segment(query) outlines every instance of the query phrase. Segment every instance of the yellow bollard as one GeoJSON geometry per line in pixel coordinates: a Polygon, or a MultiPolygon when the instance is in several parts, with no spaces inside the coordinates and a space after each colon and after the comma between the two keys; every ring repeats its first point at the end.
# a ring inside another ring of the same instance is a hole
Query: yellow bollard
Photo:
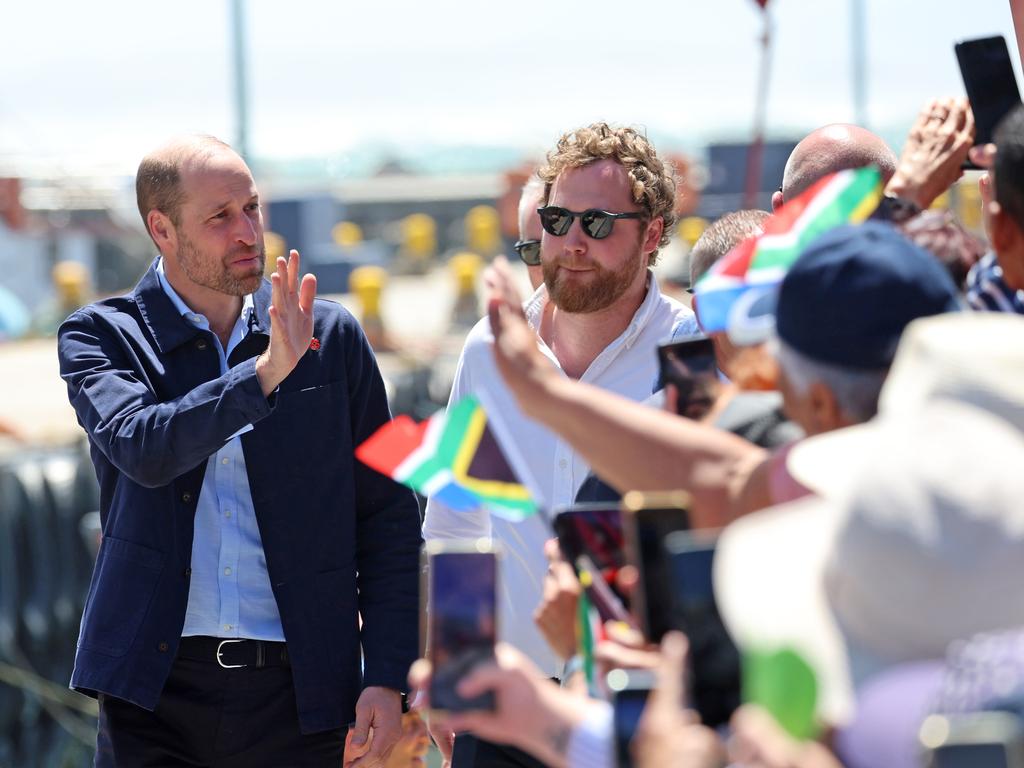
{"type": "Polygon", "coordinates": [[[360,323],[372,347],[379,349],[383,347],[385,338],[385,331],[381,309],[381,301],[383,290],[387,282],[387,271],[380,267],[366,264],[353,270],[349,278],[349,288],[359,302],[361,310],[360,323]]]}
{"type": "Polygon", "coordinates": [[[938,197],[937,196],[929,207],[929,210],[947,210],[949,207],[950,196],[948,190],[941,193],[938,197]]]}
{"type": "Polygon", "coordinates": [[[361,228],[358,224],[348,221],[341,221],[332,228],[332,238],[335,244],[343,249],[350,248],[360,244],[363,240],[363,233],[361,228]]]}
{"type": "Polygon", "coordinates": [[[500,228],[500,218],[498,212],[494,207],[486,205],[481,205],[471,208],[467,213],[465,219],[465,235],[467,247],[474,252],[488,256],[496,254],[501,247],[500,228]]]}
{"type": "Polygon", "coordinates": [[[691,248],[704,232],[708,225],[708,221],[702,217],[694,216],[690,216],[682,219],[677,226],[677,232],[680,238],[691,248]]]}
{"type": "Polygon", "coordinates": [[[976,233],[983,233],[982,203],[977,180],[959,182],[956,186],[957,208],[957,218],[966,229],[976,233]]]}
{"type": "Polygon", "coordinates": [[[276,261],[278,257],[287,257],[285,238],[274,232],[270,231],[264,231],[265,261],[264,272],[268,277],[276,271],[276,261]]]}
{"type": "Polygon", "coordinates": [[[465,325],[473,325],[479,318],[478,299],[476,289],[479,274],[483,265],[483,260],[478,254],[471,252],[459,252],[450,259],[449,266],[455,282],[456,295],[453,313],[453,319],[455,323],[465,325]]]}
{"type": "Polygon", "coordinates": [[[399,257],[408,269],[416,273],[422,273],[427,270],[429,262],[437,253],[437,224],[431,216],[423,213],[415,213],[406,217],[401,221],[400,228],[402,241],[399,253],[399,257]]]}

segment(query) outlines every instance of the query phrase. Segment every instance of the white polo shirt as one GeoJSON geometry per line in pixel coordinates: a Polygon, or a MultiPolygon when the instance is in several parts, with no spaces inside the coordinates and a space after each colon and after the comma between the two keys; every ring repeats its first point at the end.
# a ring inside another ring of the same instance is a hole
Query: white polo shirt
{"type": "MultiPolygon", "coordinates": [[[[561,664],[533,622],[533,615],[540,603],[547,564],[543,551],[544,542],[554,536],[543,512],[516,524],[480,510],[471,513],[457,512],[431,499],[427,503],[423,533],[425,540],[490,538],[501,545],[504,555],[499,575],[499,638],[512,644],[537,663],[545,674],[558,676],[561,664]]],[[[500,409],[505,426],[538,485],[548,509],[573,502],[578,489],[590,471],[588,465],[570,445],[543,426],[525,417],[497,370],[492,351],[493,336],[486,317],[471,329],[461,354],[449,403],[485,390],[487,407],[500,409]]],[[[661,295],[654,274],[649,272],[647,295],[626,330],[600,353],[580,379],[639,402],[650,396],[657,378],[657,344],[669,339],[679,324],[692,325],[693,312],[681,303],[661,295]]],[[[548,297],[544,285],[523,305],[529,324],[537,331],[548,297]]],[[[538,336],[539,349],[561,370],[555,355],[538,336]]]]}

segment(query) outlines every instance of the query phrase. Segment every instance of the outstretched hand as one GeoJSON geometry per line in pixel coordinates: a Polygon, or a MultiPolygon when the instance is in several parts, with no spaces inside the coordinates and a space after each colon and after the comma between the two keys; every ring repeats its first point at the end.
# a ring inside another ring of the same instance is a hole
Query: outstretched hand
{"type": "Polygon", "coordinates": [[[973,143],[975,128],[973,114],[967,99],[932,99],[924,105],[910,131],[894,175],[887,186],[887,192],[914,202],[922,209],[927,208],[962,175],[962,165],[973,143]]]}
{"type": "Polygon", "coordinates": [[[256,370],[264,395],[268,395],[287,377],[309,347],[313,331],[313,308],[317,284],[316,277],[310,274],[303,275],[300,285],[299,279],[300,257],[298,251],[291,249],[288,261],[279,256],[276,263],[277,269],[271,276],[272,292],[272,304],[269,310],[271,325],[270,341],[267,350],[257,359],[256,370]]]}
{"type": "Polygon", "coordinates": [[[484,280],[488,290],[488,313],[494,340],[494,355],[497,367],[504,380],[518,400],[520,406],[527,414],[531,414],[531,407],[543,397],[544,382],[558,375],[557,369],[538,349],[536,335],[527,322],[522,307],[522,300],[516,288],[506,259],[499,255],[484,273],[484,280]]]}

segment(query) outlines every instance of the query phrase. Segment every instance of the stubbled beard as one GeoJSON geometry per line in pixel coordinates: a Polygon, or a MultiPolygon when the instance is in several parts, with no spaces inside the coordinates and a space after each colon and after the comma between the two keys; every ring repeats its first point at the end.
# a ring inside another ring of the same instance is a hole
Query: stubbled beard
{"type": "Polygon", "coordinates": [[[265,263],[265,247],[262,238],[252,247],[239,246],[231,250],[218,262],[213,261],[199,251],[187,237],[181,237],[177,253],[178,262],[185,274],[192,282],[228,295],[243,296],[256,292],[261,282],[265,263]],[[231,274],[228,264],[242,255],[258,255],[258,264],[241,276],[231,274]]]}
{"type": "Polygon", "coordinates": [[[627,290],[640,270],[643,255],[638,244],[633,253],[618,270],[609,270],[594,261],[590,261],[584,264],[594,270],[584,282],[574,282],[566,272],[560,269],[557,261],[544,262],[542,266],[545,285],[550,299],[556,307],[565,312],[579,314],[598,312],[614,304],[627,290]]]}

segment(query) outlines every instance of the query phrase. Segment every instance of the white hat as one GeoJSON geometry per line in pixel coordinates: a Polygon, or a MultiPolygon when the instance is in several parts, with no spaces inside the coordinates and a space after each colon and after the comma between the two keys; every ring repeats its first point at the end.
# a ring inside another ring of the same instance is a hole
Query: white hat
{"type": "Polygon", "coordinates": [[[812,458],[797,478],[826,497],[806,499],[741,518],[722,532],[715,561],[715,594],[725,623],[741,649],[769,651],[788,646],[802,655],[814,669],[819,683],[819,714],[827,723],[842,724],[851,715],[853,689],[874,673],[900,662],[942,657],[949,642],[982,631],[1024,625],[1024,427],[1020,404],[1024,402],[1024,319],[983,317],[955,320],[939,317],[913,323],[896,359],[879,416],[869,424],[806,440],[803,451],[812,458]],[[828,452],[826,461],[815,456],[817,446],[828,452]]]}

